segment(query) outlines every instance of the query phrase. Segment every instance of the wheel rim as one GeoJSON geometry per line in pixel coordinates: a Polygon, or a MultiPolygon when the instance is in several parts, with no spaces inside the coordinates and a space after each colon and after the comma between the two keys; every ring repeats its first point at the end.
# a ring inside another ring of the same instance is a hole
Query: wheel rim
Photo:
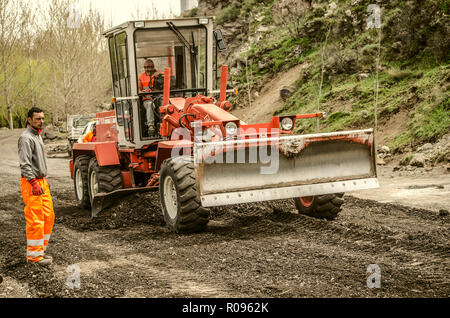
{"type": "Polygon", "coordinates": [[[94,196],[98,193],[98,183],[95,171],[92,171],[90,177],[90,185],[91,197],[93,200],[94,196]]]}
{"type": "Polygon", "coordinates": [[[300,197],[299,199],[303,206],[308,207],[309,207],[313,204],[314,198],[314,196],[308,196],[306,197],[300,197]]]}
{"type": "Polygon", "coordinates": [[[83,198],[82,199],[83,193],[83,182],[81,172],[80,168],[79,170],[78,168],[75,174],[75,178],[76,190],[77,199],[81,201],[83,198]]]}
{"type": "Polygon", "coordinates": [[[169,175],[164,181],[164,200],[166,209],[169,216],[172,220],[176,218],[178,212],[177,195],[175,185],[172,178],[169,175]]]}

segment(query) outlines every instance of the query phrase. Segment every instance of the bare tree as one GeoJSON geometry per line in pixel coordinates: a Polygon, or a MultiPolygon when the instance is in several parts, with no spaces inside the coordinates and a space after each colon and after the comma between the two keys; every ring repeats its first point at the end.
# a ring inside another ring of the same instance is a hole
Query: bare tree
{"type": "Polygon", "coordinates": [[[19,44],[18,39],[20,38],[26,22],[26,17],[22,14],[27,5],[24,1],[0,0],[0,63],[1,67],[0,74],[0,83],[2,90],[2,107],[6,108],[7,118],[10,130],[14,128],[13,117],[13,111],[14,105],[12,102],[12,95],[17,92],[12,92],[11,85],[17,69],[20,63],[20,60],[16,54],[19,50],[19,44]]]}
{"type": "Polygon", "coordinates": [[[153,2],[149,2],[152,4],[151,8],[147,7],[143,8],[143,7],[136,4],[134,10],[131,15],[133,20],[145,20],[152,19],[153,17],[154,10],[157,9],[153,6],[153,2]]]}
{"type": "Polygon", "coordinates": [[[107,56],[105,48],[105,40],[101,37],[104,29],[104,20],[99,14],[91,8],[87,14],[72,11],[74,2],[66,0],[50,0],[49,11],[46,22],[46,28],[48,32],[48,52],[47,57],[51,66],[53,84],[48,86],[50,97],[47,102],[52,107],[54,122],[70,113],[77,113],[85,111],[94,111],[104,98],[101,93],[104,87],[108,87],[109,79],[104,79],[104,74],[109,74],[109,68],[107,62],[107,56]]]}
{"type": "Polygon", "coordinates": [[[23,51],[23,62],[26,66],[26,71],[23,75],[26,80],[26,84],[20,88],[20,94],[24,103],[28,106],[34,107],[39,105],[43,92],[41,88],[47,80],[47,77],[41,69],[45,61],[41,58],[41,52],[44,48],[42,46],[42,39],[41,35],[43,31],[42,26],[35,22],[40,20],[41,12],[40,7],[22,7],[22,17],[28,21],[24,26],[21,37],[21,47],[23,51]]]}
{"type": "Polygon", "coordinates": [[[299,37],[300,34],[304,16],[310,10],[312,1],[306,0],[281,0],[276,2],[273,8],[273,13],[275,20],[277,23],[285,25],[288,29],[292,37],[299,37]]]}

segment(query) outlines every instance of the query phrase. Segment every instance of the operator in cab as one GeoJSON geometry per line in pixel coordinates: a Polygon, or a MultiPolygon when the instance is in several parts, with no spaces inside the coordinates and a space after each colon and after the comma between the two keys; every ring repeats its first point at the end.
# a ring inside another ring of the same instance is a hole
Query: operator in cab
{"type": "MultiPolygon", "coordinates": [[[[155,79],[164,74],[156,69],[154,63],[151,59],[147,59],[144,63],[144,72],[139,75],[138,82],[138,88],[140,93],[145,92],[151,92],[154,88],[155,83],[155,79]]],[[[154,104],[151,96],[147,95],[142,98],[143,100],[143,105],[146,111],[146,116],[148,131],[149,136],[153,136],[156,131],[155,125],[154,110],[154,104]]]]}

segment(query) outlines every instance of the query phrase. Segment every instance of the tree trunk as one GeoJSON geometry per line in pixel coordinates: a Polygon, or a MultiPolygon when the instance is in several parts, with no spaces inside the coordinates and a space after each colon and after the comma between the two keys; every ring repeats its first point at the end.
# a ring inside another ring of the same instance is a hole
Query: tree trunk
{"type": "Polygon", "coordinates": [[[33,74],[32,65],[32,61],[31,57],[30,52],[27,53],[29,54],[28,57],[29,73],[30,87],[30,95],[31,107],[35,107],[36,106],[35,103],[34,91],[33,82],[33,74]]]}
{"type": "Polygon", "coordinates": [[[8,109],[9,126],[10,130],[13,130],[14,127],[13,122],[13,115],[11,107],[6,108],[8,109]]]}

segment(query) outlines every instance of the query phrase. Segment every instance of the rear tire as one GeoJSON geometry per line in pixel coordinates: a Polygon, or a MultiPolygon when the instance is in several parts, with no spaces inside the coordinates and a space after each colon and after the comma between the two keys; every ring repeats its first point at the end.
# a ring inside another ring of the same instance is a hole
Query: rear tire
{"type": "Polygon", "coordinates": [[[89,194],[88,183],[88,172],[90,157],[88,156],[78,156],[75,161],[74,168],[74,183],[75,195],[77,202],[77,206],[84,209],[90,209],[91,205],[89,194]]]}
{"type": "Polygon", "coordinates": [[[202,207],[199,199],[195,180],[193,160],[192,157],[180,157],[170,158],[164,161],[161,168],[159,184],[160,190],[160,197],[163,215],[166,223],[169,229],[177,233],[190,233],[203,231],[206,227],[210,218],[210,210],[202,207]]]}
{"type": "Polygon", "coordinates": [[[96,158],[95,157],[90,160],[88,177],[89,193],[90,203],[92,203],[94,196],[98,193],[108,193],[122,188],[122,181],[120,167],[118,166],[99,166],[96,158]]]}
{"type": "Polygon", "coordinates": [[[308,197],[294,198],[295,205],[300,214],[304,214],[312,217],[331,220],[336,218],[341,210],[341,207],[344,202],[343,197],[344,193],[337,193],[335,194],[328,194],[308,197]]]}

